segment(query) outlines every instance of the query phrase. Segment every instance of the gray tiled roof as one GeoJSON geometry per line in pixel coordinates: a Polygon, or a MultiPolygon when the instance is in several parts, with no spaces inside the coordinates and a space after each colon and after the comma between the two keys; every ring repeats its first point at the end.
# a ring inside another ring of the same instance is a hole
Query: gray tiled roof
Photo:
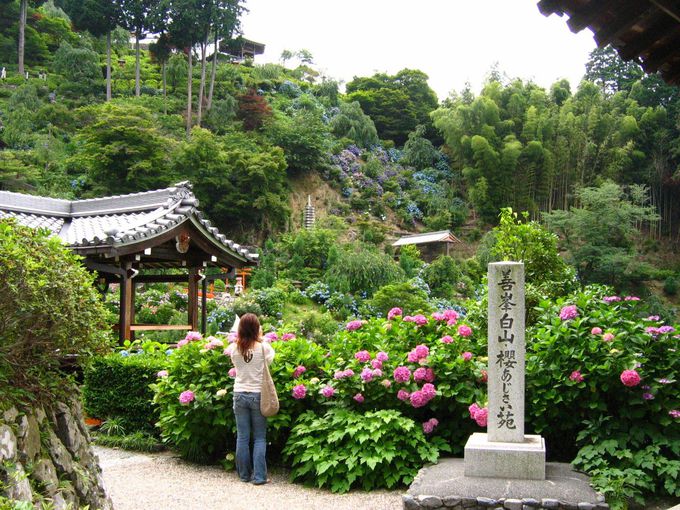
{"type": "Polygon", "coordinates": [[[257,260],[257,255],[223,236],[198,209],[198,201],[192,192],[190,183],[183,182],[169,188],[132,194],[73,201],[34,196],[4,191],[0,191],[0,217],[14,217],[20,224],[35,228],[44,227],[61,238],[72,248],[81,248],[91,246],[110,246],[115,247],[136,242],[163,232],[191,219],[200,224],[216,244],[223,246],[225,250],[234,252],[250,262],[257,260]]]}

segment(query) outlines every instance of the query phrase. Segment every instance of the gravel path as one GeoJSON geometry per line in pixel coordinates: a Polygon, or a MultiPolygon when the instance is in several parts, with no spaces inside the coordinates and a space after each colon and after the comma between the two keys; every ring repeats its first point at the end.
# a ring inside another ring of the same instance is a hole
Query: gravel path
{"type": "Polygon", "coordinates": [[[217,466],[200,466],[186,463],[170,452],[147,454],[94,446],[99,458],[107,490],[113,501],[115,510],[145,510],[150,509],[173,510],[303,510],[396,510],[402,508],[401,491],[391,491],[353,492],[337,496],[328,491],[309,488],[290,483],[286,474],[275,472],[271,474],[272,483],[262,486],[255,486],[241,482],[235,473],[229,473],[217,466]]]}

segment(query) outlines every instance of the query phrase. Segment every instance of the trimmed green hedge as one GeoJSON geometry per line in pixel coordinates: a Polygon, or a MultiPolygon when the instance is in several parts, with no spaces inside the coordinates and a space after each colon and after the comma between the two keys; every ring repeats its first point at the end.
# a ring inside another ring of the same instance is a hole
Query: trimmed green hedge
{"type": "Polygon", "coordinates": [[[157,433],[154,425],[159,419],[158,409],[152,404],[153,392],[148,386],[156,381],[156,374],[166,367],[167,361],[164,355],[152,356],[146,354],[125,356],[120,353],[114,353],[94,359],[85,370],[83,393],[85,410],[89,416],[104,419],[116,418],[127,433],[142,431],[157,433]]]}

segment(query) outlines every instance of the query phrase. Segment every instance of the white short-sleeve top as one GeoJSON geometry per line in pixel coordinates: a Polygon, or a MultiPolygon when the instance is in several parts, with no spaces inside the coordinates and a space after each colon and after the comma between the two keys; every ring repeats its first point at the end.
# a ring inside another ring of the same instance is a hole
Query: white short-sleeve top
{"type": "Polygon", "coordinates": [[[231,358],[233,364],[236,369],[236,377],[233,392],[261,392],[262,381],[264,365],[263,364],[263,349],[264,351],[264,358],[269,366],[275,356],[275,352],[269,343],[257,341],[250,352],[246,353],[245,359],[238,349],[236,342],[230,344],[227,348],[227,353],[231,358]],[[248,362],[245,360],[250,358],[248,362]]]}

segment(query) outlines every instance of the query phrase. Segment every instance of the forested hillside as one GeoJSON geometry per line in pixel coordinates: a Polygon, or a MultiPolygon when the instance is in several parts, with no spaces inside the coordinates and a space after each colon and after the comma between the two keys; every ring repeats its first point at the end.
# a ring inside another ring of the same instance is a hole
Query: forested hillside
{"type": "MultiPolygon", "coordinates": [[[[572,242],[570,257],[579,264],[574,243],[581,246],[586,236],[605,237],[602,242],[631,256],[630,242],[617,239],[618,233],[585,234],[568,212],[571,208],[584,213],[612,208],[611,224],[622,225],[616,211],[625,209],[638,237],[669,246],[680,242],[680,93],[656,76],[646,76],[637,65],[622,62],[613,49],[596,50],[584,70],[585,80],[573,91],[566,79],[555,83],[547,90],[521,78],[511,79],[492,68],[480,93],[465,88],[440,101],[427,83],[428,75],[416,69],[356,78],[344,86],[319,72],[308,50],[285,51],[278,65],[232,60],[226,49],[239,44],[240,20],[245,5],[239,0],[207,2],[205,9],[183,0],[102,2],[0,0],[0,66],[7,70],[0,84],[0,189],[62,197],[88,197],[148,190],[185,180],[192,181],[203,208],[220,229],[244,243],[259,244],[273,235],[301,227],[300,199],[291,203],[291,186],[322,181],[336,191],[318,201],[322,216],[336,215],[348,221],[365,241],[380,243],[395,232],[452,229],[470,242],[497,223],[501,207],[525,211],[572,242]],[[148,33],[162,34],[148,49],[138,42],[148,33]],[[213,52],[217,40],[221,51],[213,52]]],[[[598,263],[586,258],[583,271],[598,273],[598,263]]]]}

